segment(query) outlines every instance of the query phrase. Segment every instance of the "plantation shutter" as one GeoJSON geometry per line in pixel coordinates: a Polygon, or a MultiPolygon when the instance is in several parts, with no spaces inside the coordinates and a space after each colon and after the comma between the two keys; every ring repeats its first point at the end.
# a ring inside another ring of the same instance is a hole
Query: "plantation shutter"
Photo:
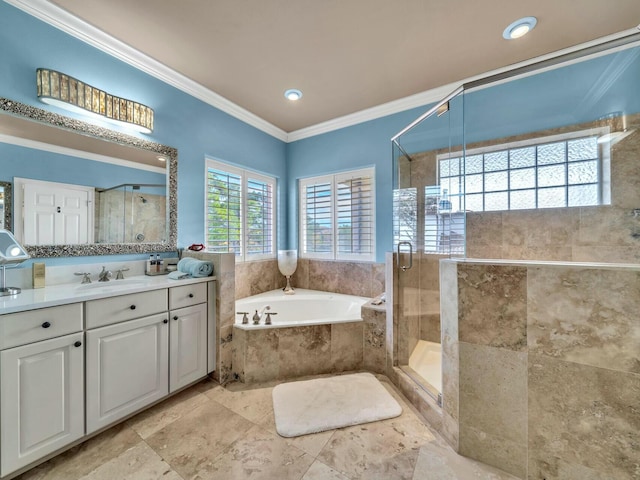
{"type": "Polygon", "coordinates": [[[312,256],[331,256],[333,252],[333,190],[331,178],[323,177],[310,180],[301,180],[300,184],[301,198],[301,232],[303,252],[307,254],[318,254],[312,256]]]}
{"type": "Polygon", "coordinates": [[[209,167],[207,171],[207,226],[206,239],[208,251],[219,253],[233,252],[237,255],[242,255],[242,227],[241,174],[224,171],[209,167]]]}
{"type": "Polygon", "coordinates": [[[348,257],[353,258],[360,256],[371,256],[374,252],[374,216],[373,179],[371,173],[359,171],[350,174],[336,175],[336,219],[337,227],[336,250],[336,258],[348,257]]]}
{"type": "Polygon", "coordinates": [[[247,224],[246,255],[265,255],[274,254],[274,182],[267,179],[262,179],[247,177],[247,210],[246,214],[247,224]]]}

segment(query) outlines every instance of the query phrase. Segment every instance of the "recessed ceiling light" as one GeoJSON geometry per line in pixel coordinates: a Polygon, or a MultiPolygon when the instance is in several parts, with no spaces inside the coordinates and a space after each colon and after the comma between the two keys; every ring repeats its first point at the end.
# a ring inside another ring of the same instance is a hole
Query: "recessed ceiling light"
{"type": "Polygon", "coordinates": [[[302,98],[302,96],[303,96],[301,91],[297,89],[287,89],[284,94],[285,98],[286,98],[291,101],[296,101],[302,98]]]}
{"type": "Polygon", "coordinates": [[[163,156],[157,156],[157,159],[161,162],[166,162],[166,158],[163,156]]]}
{"type": "Polygon", "coordinates": [[[537,23],[537,19],[534,17],[525,17],[511,23],[503,32],[503,38],[508,40],[520,38],[526,34],[530,31],[535,27],[537,23]]]}

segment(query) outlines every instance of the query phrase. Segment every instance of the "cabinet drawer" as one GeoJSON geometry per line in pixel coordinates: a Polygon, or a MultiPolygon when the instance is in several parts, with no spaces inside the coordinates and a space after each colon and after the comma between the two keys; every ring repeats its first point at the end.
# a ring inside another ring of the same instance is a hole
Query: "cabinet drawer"
{"type": "Polygon", "coordinates": [[[83,330],[82,319],[82,303],[71,304],[4,315],[0,316],[0,349],[10,348],[77,332],[83,330]]]}
{"type": "Polygon", "coordinates": [[[169,309],[175,309],[203,303],[207,301],[207,282],[187,285],[176,287],[169,288],[169,309]]]}
{"type": "Polygon", "coordinates": [[[99,327],[167,311],[167,290],[165,289],[151,291],[96,300],[86,302],[86,321],[87,329],[99,327]]]}

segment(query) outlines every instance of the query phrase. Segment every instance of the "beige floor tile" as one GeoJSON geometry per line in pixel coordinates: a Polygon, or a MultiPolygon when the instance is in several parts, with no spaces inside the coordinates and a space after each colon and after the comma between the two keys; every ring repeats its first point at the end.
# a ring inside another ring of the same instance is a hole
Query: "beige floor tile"
{"type": "Polygon", "coordinates": [[[197,407],[209,401],[208,397],[200,392],[195,388],[191,388],[179,393],[172,397],[149,409],[144,411],[127,421],[127,423],[132,429],[136,431],[141,438],[145,439],[191,411],[197,407]]]}
{"type": "Polygon", "coordinates": [[[248,433],[236,441],[209,467],[199,473],[200,478],[211,480],[251,479],[256,480],[300,480],[313,462],[313,457],[290,445],[282,439],[258,426],[254,426],[248,433]]]}
{"type": "Polygon", "coordinates": [[[146,443],[140,442],[139,444],[129,449],[80,479],[81,480],[156,480],[161,478],[164,480],[182,480],[182,477],[172,470],[169,465],[162,460],[146,443]]]}
{"type": "Polygon", "coordinates": [[[260,388],[234,391],[218,386],[219,387],[208,390],[205,394],[208,398],[220,403],[234,412],[255,423],[260,423],[264,418],[273,413],[272,388],[260,388]]]}
{"type": "Polygon", "coordinates": [[[305,474],[302,478],[302,480],[349,480],[349,479],[335,470],[321,462],[316,460],[309,468],[305,474]]]}
{"type": "Polygon", "coordinates": [[[434,441],[423,446],[420,450],[413,475],[412,480],[466,480],[470,479],[479,480],[517,480],[517,478],[509,474],[457,454],[449,447],[438,442],[434,441]]]}
{"type": "Polygon", "coordinates": [[[190,412],[149,437],[146,441],[172,468],[185,478],[190,479],[200,472],[206,472],[214,462],[232,443],[245,434],[253,426],[251,422],[214,401],[209,401],[190,412]]]}
{"type": "Polygon", "coordinates": [[[87,474],[137,444],[142,442],[141,438],[130,428],[123,423],[114,427],[32,469],[16,478],[20,480],[75,480],[87,474]]]}
{"type": "Polygon", "coordinates": [[[272,411],[267,418],[266,416],[259,424],[261,427],[285,440],[289,444],[306,452],[315,458],[325,446],[333,434],[335,430],[334,430],[296,437],[284,438],[286,437],[280,437],[277,433],[274,415],[272,411]]]}
{"type": "Polygon", "coordinates": [[[413,412],[407,411],[398,418],[336,430],[327,444],[316,458],[334,469],[351,478],[410,479],[412,478],[419,451],[422,446],[434,440],[434,436],[417,418],[413,412]]]}

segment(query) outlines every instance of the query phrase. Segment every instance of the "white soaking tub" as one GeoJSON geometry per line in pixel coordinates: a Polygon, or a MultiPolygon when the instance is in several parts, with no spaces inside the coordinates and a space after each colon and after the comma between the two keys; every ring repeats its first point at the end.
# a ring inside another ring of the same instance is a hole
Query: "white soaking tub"
{"type": "Polygon", "coordinates": [[[338,323],[361,321],[361,307],[370,300],[370,298],[304,289],[296,289],[294,295],[286,295],[279,289],[238,300],[235,305],[235,312],[248,312],[249,324],[242,325],[242,315],[236,313],[235,326],[239,328],[248,330],[316,325],[338,323]],[[259,325],[254,325],[252,318],[256,311],[263,312],[259,325]],[[277,313],[271,317],[272,325],[265,325],[266,312],[277,313]],[[266,309],[267,305],[271,309],[266,309]]]}

